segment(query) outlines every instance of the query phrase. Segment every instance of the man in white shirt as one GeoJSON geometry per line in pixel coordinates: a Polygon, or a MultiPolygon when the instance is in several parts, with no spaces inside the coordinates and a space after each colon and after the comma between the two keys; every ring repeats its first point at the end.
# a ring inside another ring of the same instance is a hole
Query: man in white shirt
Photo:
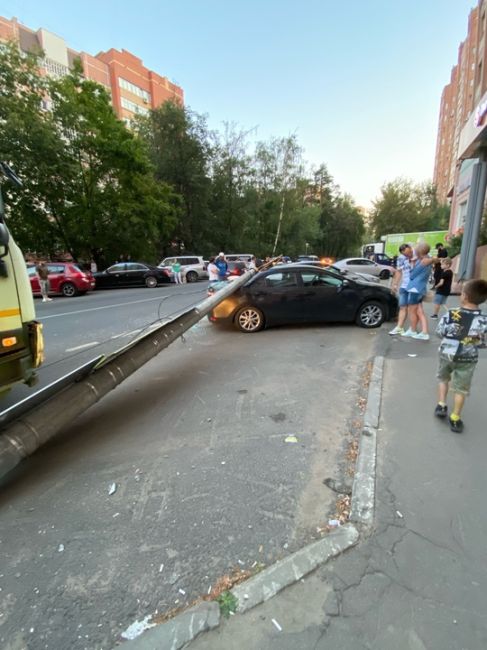
{"type": "Polygon", "coordinates": [[[210,257],[209,263],[208,264],[207,269],[209,276],[209,280],[210,284],[211,284],[218,281],[219,279],[219,275],[218,268],[215,263],[215,257],[210,257]]]}

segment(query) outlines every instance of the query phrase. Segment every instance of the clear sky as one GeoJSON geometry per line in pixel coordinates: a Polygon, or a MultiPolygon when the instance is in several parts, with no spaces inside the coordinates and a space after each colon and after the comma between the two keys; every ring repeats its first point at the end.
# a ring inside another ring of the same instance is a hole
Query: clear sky
{"type": "Polygon", "coordinates": [[[466,37],[468,12],[477,2],[470,0],[125,0],[0,0],[0,16],[15,17],[32,29],[44,27],[64,37],[71,47],[95,54],[101,50],[126,48],[143,59],[144,64],[183,86],[186,103],[197,112],[207,114],[211,128],[220,128],[223,122],[234,122],[246,129],[256,127],[259,140],[296,133],[305,150],[305,158],[315,165],[325,162],[336,181],[362,205],[369,206],[383,183],[400,175],[421,181],[432,177],[440,95],[457,57],[458,44],[466,37]]]}

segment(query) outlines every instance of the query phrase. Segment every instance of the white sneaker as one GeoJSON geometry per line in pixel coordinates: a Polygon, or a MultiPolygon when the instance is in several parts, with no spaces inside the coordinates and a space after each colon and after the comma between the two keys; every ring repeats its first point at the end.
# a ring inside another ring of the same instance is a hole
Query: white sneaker
{"type": "Polygon", "coordinates": [[[48,299],[44,298],[43,297],[42,302],[47,302],[47,300],[48,299]]]}
{"type": "Polygon", "coordinates": [[[49,298],[48,297],[46,301],[51,301],[54,299],[49,298]]]}
{"type": "Polygon", "coordinates": [[[416,333],[416,332],[410,328],[407,330],[402,332],[401,335],[401,336],[406,337],[414,337],[416,333]]]}
{"type": "Polygon", "coordinates": [[[426,341],[430,339],[430,338],[429,334],[421,332],[418,333],[414,333],[411,337],[417,340],[424,340],[426,341]]]}
{"type": "Polygon", "coordinates": [[[387,333],[392,336],[395,335],[401,335],[404,333],[404,329],[402,327],[396,326],[391,330],[387,333]]]}

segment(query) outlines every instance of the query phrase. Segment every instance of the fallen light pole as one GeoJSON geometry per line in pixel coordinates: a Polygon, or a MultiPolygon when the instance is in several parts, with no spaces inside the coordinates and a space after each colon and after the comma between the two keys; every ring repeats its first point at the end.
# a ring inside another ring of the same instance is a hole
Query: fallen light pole
{"type": "Polygon", "coordinates": [[[255,271],[251,270],[186,312],[135,341],[99,367],[94,372],[78,383],[74,383],[24,415],[0,432],[0,479],[24,459],[35,452],[38,448],[104,396],[182,335],[253,276],[255,271]]]}

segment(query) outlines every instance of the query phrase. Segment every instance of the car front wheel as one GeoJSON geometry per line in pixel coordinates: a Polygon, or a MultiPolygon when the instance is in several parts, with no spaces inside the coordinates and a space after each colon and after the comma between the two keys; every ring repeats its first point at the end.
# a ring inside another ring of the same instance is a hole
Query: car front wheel
{"type": "Polygon", "coordinates": [[[357,325],[366,328],[375,328],[380,326],[385,319],[386,315],[385,307],[380,302],[371,301],[362,305],[357,313],[356,320],[357,325]]]}
{"type": "Polygon", "coordinates": [[[157,285],[157,279],[153,276],[149,276],[145,278],[145,286],[148,288],[155,288],[157,285]]]}
{"type": "Polygon", "coordinates": [[[198,279],[198,274],[194,271],[189,271],[186,275],[186,281],[189,283],[196,282],[198,279]]]}
{"type": "Polygon", "coordinates": [[[240,309],[235,316],[235,324],[238,329],[243,332],[248,333],[256,332],[262,329],[264,325],[264,317],[261,311],[254,307],[248,306],[240,309]]]}
{"type": "Polygon", "coordinates": [[[390,275],[390,272],[387,270],[382,270],[379,276],[380,279],[385,280],[389,279],[390,275]]]}
{"type": "Polygon", "coordinates": [[[73,297],[77,295],[78,291],[76,287],[73,283],[69,282],[65,282],[62,286],[61,292],[64,297],[73,297]]]}

